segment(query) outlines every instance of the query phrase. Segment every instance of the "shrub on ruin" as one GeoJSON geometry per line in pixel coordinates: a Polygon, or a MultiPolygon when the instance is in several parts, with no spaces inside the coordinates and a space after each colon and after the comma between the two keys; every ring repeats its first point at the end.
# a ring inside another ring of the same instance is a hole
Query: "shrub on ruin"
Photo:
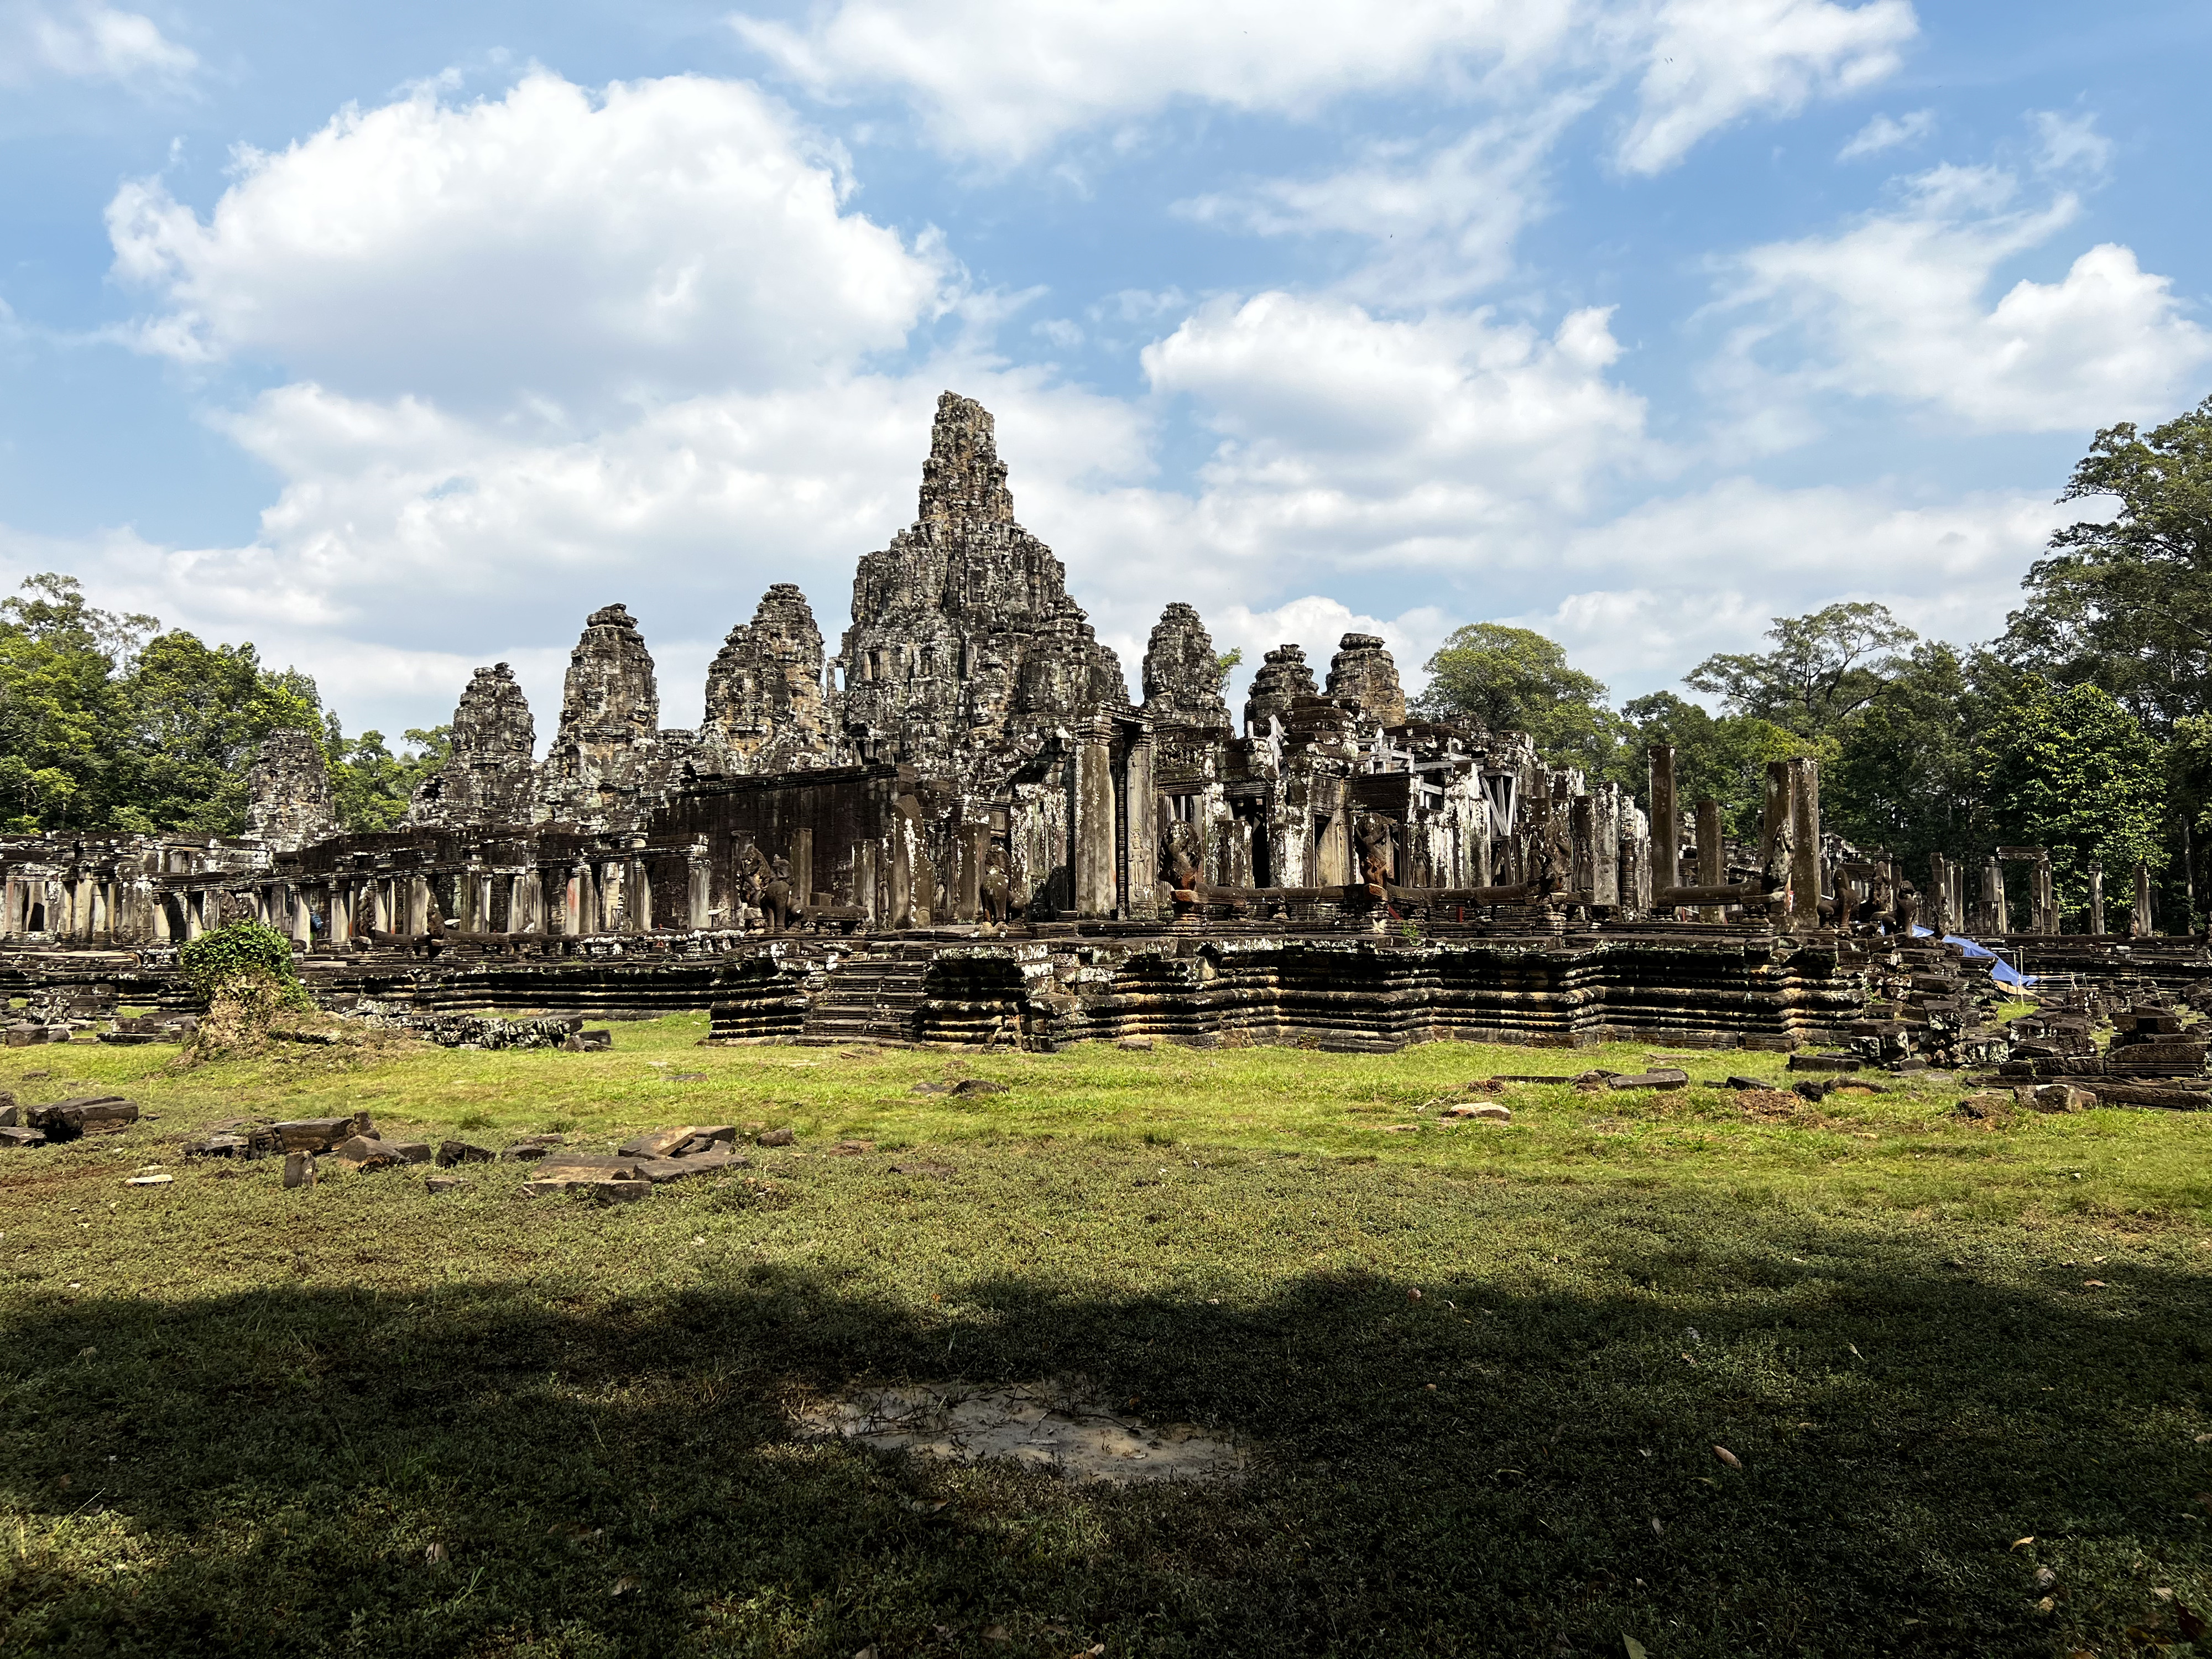
{"type": "Polygon", "coordinates": [[[212,1009],[220,1001],[233,1001],[271,1012],[280,1008],[302,1009],[313,1006],[296,973],[290,941],[278,931],[257,921],[241,921],[215,928],[185,944],[179,951],[179,975],[212,1009]]]}

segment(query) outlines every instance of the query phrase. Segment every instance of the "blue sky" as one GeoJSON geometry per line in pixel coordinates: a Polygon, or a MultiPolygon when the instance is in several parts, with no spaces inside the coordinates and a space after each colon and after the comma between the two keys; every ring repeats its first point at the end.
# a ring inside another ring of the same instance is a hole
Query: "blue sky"
{"type": "Polygon", "coordinates": [[[823,5],[150,5],[0,0],[0,579],[64,568],[99,597],[313,672],[352,729],[442,720],[475,664],[513,661],[549,734],[567,651],[590,609],[627,602],[660,660],[665,723],[695,722],[705,662],[771,581],[799,580],[834,637],[856,561],[908,521],[934,396],[950,386],[994,409],[1021,518],[1067,561],[1073,588],[1133,673],[1150,623],[1170,599],[1198,605],[1224,647],[1297,640],[1322,659],[1347,626],[1378,628],[1410,673],[1457,624],[1500,619],[1544,629],[1622,696],[1669,684],[1709,651],[1749,647],[1770,616],[1865,597],[1947,638],[1990,637],[2051,527],[2066,471],[2099,426],[2177,413],[2212,391],[2204,169],[2212,11],[2201,5],[1912,4],[1907,0],[1403,0],[1389,9],[1324,1],[827,0],[823,5]]]}

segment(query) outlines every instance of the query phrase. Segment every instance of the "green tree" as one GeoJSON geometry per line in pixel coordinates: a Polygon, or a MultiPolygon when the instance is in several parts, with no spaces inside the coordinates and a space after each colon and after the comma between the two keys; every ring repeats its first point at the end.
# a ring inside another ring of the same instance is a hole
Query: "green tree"
{"type": "Polygon", "coordinates": [[[2181,718],[2206,712],[2212,684],[2212,398],[2143,435],[2131,422],[2100,430],[2058,500],[2117,501],[2119,511],[2110,520],[2079,521],[2057,532],[2023,581],[2027,602],[2010,617],[2003,648],[2008,659],[2059,684],[2096,684],[2126,704],[2154,732],[2162,734],[2181,718]]]}
{"type": "Polygon", "coordinates": [[[383,733],[369,729],[353,740],[344,738],[337,714],[327,714],[324,747],[332,781],[334,807],[342,827],[352,833],[380,833],[398,829],[417,785],[443,765],[451,748],[450,726],[408,730],[404,736],[408,750],[396,756],[387,748],[383,733]]]}
{"type": "Polygon", "coordinates": [[[1755,717],[1814,739],[1828,738],[1874,697],[1899,666],[1895,653],[1918,637],[1878,603],[1838,603],[1802,617],[1775,618],[1766,635],[1777,647],[1765,653],[1722,653],[1708,657],[1684,678],[1692,689],[1721,698],[1729,714],[1755,717]]]}
{"type": "Polygon", "coordinates": [[[1243,661],[1243,653],[1241,647],[1236,647],[1224,653],[1217,653],[1215,659],[1217,679],[1216,690],[1225,695],[1234,670],[1243,661]]]}
{"type": "Polygon", "coordinates": [[[1624,748],[1617,779],[1648,812],[1650,744],[1662,742],[1674,744],[1677,801],[1686,811],[1706,798],[1719,801],[1728,834],[1743,840],[1757,836],[1760,828],[1767,763],[1815,750],[1808,739],[1759,717],[1739,714],[1717,716],[1672,692],[1661,691],[1628,701],[1620,711],[1636,735],[1624,748]]]}
{"type": "Polygon", "coordinates": [[[2078,918],[2087,905],[2088,866],[2097,861],[2116,879],[2142,860],[2158,872],[2167,864],[2166,757],[2159,741],[2107,690],[2088,684],[2059,688],[2031,674],[1992,700],[1988,722],[1975,744],[1976,776],[1990,842],[2043,846],[2050,850],[2062,911],[2078,918]]]}
{"type": "Polygon", "coordinates": [[[1598,679],[1571,666],[1562,647],[1534,630],[1481,623],[1461,628],[1448,638],[1425,666],[1431,680],[1414,706],[1424,719],[1464,721],[1494,732],[1526,731],[1542,756],[1555,764],[1578,767],[1594,781],[1619,769],[1620,746],[1630,734],[1628,725],[1607,705],[1607,689],[1598,679]]]}
{"type": "Polygon", "coordinates": [[[149,640],[116,688],[129,738],[113,769],[110,818],[120,829],[235,836],[245,829],[248,771],[264,737],[282,726],[324,735],[325,727],[314,682],[299,672],[264,670],[252,644],[210,646],[179,629],[149,640]]]}
{"type": "Polygon", "coordinates": [[[2003,665],[1984,651],[1964,655],[1948,644],[1930,642],[1917,646],[1870,702],[1842,727],[1832,762],[1822,769],[1822,800],[1825,822],[1863,848],[1884,848],[1898,855],[1912,880],[1924,884],[1930,854],[1977,860],[1986,854],[1975,752],[1992,690],[2011,679],[2003,665]]]}
{"type": "Polygon", "coordinates": [[[113,679],[159,624],[154,617],[106,612],[90,606],[74,577],[45,573],[26,579],[19,593],[0,601],[0,823],[18,833],[46,829],[97,827],[105,822],[119,715],[113,679]]]}

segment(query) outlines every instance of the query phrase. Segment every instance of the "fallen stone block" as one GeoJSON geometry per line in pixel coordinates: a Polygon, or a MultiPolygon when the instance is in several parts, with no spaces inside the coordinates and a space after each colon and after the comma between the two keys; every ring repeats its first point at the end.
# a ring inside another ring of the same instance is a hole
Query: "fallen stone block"
{"type": "Polygon", "coordinates": [[[433,1149],[428,1141],[386,1142],[385,1145],[397,1153],[402,1162],[407,1164],[429,1163],[433,1156],[433,1149]]]}
{"type": "Polygon", "coordinates": [[[1765,1080],[1741,1074],[1731,1074],[1724,1079],[1723,1086],[1732,1091],[1769,1091],[1775,1085],[1765,1080]]]}
{"type": "Polygon", "coordinates": [[[1156,1047],[1153,1037],[1140,1036],[1132,1036],[1117,1038],[1115,1045],[1119,1048],[1135,1051],[1151,1051],[1156,1047]]]}
{"type": "Polygon", "coordinates": [[[374,1137],[374,1126],[365,1111],[349,1116],[279,1121],[270,1126],[280,1149],[288,1153],[297,1152],[319,1153],[331,1151],[340,1143],[355,1136],[374,1137]]]}
{"type": "Polygon", "coordinates": [[[1977,1121],[1990,1121],[2011,1116],[2015,1102],[2012,1096],[1995,1091],[1984,1091],[1963,1097],[1956,1109],[1958,1115],[1977,1121]]]}
{"type": "Polygon", "coordinates": [[[1010,1092],[1010,1085],[983,1079],[968,1079],[961,1081],[955,1085],[952,1091],[957,1097],[972,1097],[1010,1092]]]}
{"type": "Polygon", "coordinates": [[[1689,1079],[1686,1073],[1676,1068],[1664,1068],[1639,1073],[1612,1076],[1605,1079],[1606,1087],[1613,1091],[1638,1089],[1678,1090],[1686,1086],[1689,1079]]]}
{"type": "Polygon", "coordinates": [[[684,1157],[645,1158],[635,1160],[635,1171],[652,1183],[659,1184],[672,1181],[735,1169],[750,1168],[750,1159],[727,1148],[719,1148],[684,1157]]]}
{"type": "Polygon", "coordinates": [[[172,1184],[174,1178],[171,1174],[165,1172],[145,1172],[127,1178],[125,1184],[135,1187],[149,1187],[172,1184]]]}
{"type": "Polygon", "coordinates": [[[2098,1097],[2088,1089],[2066,1084],[2050,1084],[2027,1091],[2027,1102],[2039,1113],[2056,1114],[2093,1109],[2098,1103],[2098,1097]]]}
{"type": "Polygon", "coordinates": [[[558,1133],[541,1133],[521,1137],[501,1152],[499,1156],[502,1161],[533,1161],[544,1156],[547,1150],[565,1146],[565,1137],[558,1133]]]}
{"type": "Polygon", "coordinates": [[[242,1158],[250,1155],[251,1141],[247,1137],[228,1133],[210,1133],[197,1140],[185,1143],[180,1149],[181,1155],[188,1158],[242,1158]]]}
{"type": "Polygon", "coordinates": [[[1850,1056],[1793,1054],[1786,1062],[1787,1069],[1795,1072],[1820,1073],[1850,1073],[1860,1070],[1863,1062],[1858,1058],[1850,1056]]]}
{"type": "Polygon", "coordinates": [[[403,1161],[397,1149],[389,1144],[367,1135],[354,1135],[332,1150],[333,1157],[356,1171],[373,1170],[397,1166],[403,1161]]]}
{"type": "Polygon", "coordinates": [[[430,1175],[425,1176],[424,1186],[427,1192],[434,1194],[442,1194],[470,1187],[472,1183],[459,1176],[441,1175],[430,1175]]]}
{"type": "Polygon", "coordinates": [[[606,1202],[633,1201],[644,1196],[653,1184],[627,1164],[620,1169],[574,1168],[534,1175],[518,1189],[518,1196],[532,1198],[563,1193],[606,1202]]]}
{"type": "Polygon", "coordinates": [[[136,1103],[118,1097],[81,1097],[27,1108],[22,1112],[26,1127],[42,1129],[52,1141],[72,1140],[88,1133],[119,1132],[138,1120],[139,1109],[136,1103]]]}
{"type": "Polygon", "coordinates": [[[434,1156],[434,1161],[439,1168],[447,1168],[460,1164],[493,1161],[496,1155],[489,1149],[465,1141],[449,1139],[441,1141],[434,1156]]]}
{"type": "Polygon", "coordinates": [[[712,1143],[734,1143],[736,1133],[735,1126],[702,1126],[692,1125],[653,1131],[632,1138],[621,1145],[617,1151],[629,1156],[656,1158],[684,1155],[680,1149],[693,1142],[701,1143],[692,1150],[702,1151],[712,1143]]]}
{"type": "Polygon", "coordinates": [[[792,1146],[795,1141],[795,1133],[787,1127],[766,1131],[761,1133],[756,1138],[757,1145],[770,1147],[792,1146]]]}
{"type": "Polygon", "coordinates": [[[315,1156],[307,1152],[293,1152],[286,1153],[283,1176],[283,1185],[287,1188],[313,1187],[316,1182],[318,1171],[315,1156]]]}
{"type": "Polygon", "coordinates": [[[24,1127],[23,1109],[16,1102],[12,1091],[0,1091],[0,1127],[24,1127]]]}
{"type": "Polygon", "coordinates": [[[1511,1121],[1511,1109],[1495,1103],[1455,1104],[1445,1109],[1440,1115],[1449,1120],[1474,1120],[1496,1121],[1511,1121]]]}
{"type": "Polygon", "coordinates": [[[43,1130],[23,1126],[0,1126],[0,1148],[27,1148],[47,1144],[47,1136],[43,1130]]]}

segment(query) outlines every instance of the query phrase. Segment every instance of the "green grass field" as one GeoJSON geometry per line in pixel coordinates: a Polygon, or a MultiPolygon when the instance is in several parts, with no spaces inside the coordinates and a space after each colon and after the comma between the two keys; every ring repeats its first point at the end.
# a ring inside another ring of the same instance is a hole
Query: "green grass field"
{"type": "MultiPolygon", "coordinates": [[[[322,1052],[173,1073],[168,1048],[9,1049],[0,1079],[27,1102],[97,1090],[131,1093],[152,1116],[127,1134],[0,1158],[0,1653],[543,1656],[1104,1654],[2185,1655],[2212,1606],[2212,1119],[2143,1111],[1963,1120],[1957,1086],[1929,1084],[1762,1115],[1719,1089],[1602,1096],[1516,1086],[1512,1123],[1441,1126],[1431,1101],[1491,1072],[1640,1069],[1657,1050],[1538,1051],[1440,1043],[1383,1058],[1264,1049],[1012,1054],[699,1048],[703,1016],[618,1027],[611,1054],[407,1053],[349,1068],[322,1052]],[[1099,1488],[1011,1468],[908,1461],[793,1436],[796,1407],[860,1382],[1063,1382],[1152,1423],[1195,1422],[1248,1448],[1250,1476],[1231,1487],[1099,1488]],[[522,1165],[470,1166],[470,1189],[434,1197],[414,1170],[354,1175],[286,1192],[276,1162],[182,1164],[176,1142],[220,1117],[316,1115],[368,1108],[385,1129],[484,1140],[553,1128],[586,1146],[685,1121],[797,1131],[741,1177],[665,1187],[636,1206],[514,1200],[522,1165]],[[970,1075],[1012,1085],[974,1098],[913,1093],[914,1084],[970,1075]],[[158,1160],[173,1185],[122,1184],[158,1160]]],[[[1782,1073],[1777,1056],[1684,1057],[1693,1078],[1782,1073]]]]}

